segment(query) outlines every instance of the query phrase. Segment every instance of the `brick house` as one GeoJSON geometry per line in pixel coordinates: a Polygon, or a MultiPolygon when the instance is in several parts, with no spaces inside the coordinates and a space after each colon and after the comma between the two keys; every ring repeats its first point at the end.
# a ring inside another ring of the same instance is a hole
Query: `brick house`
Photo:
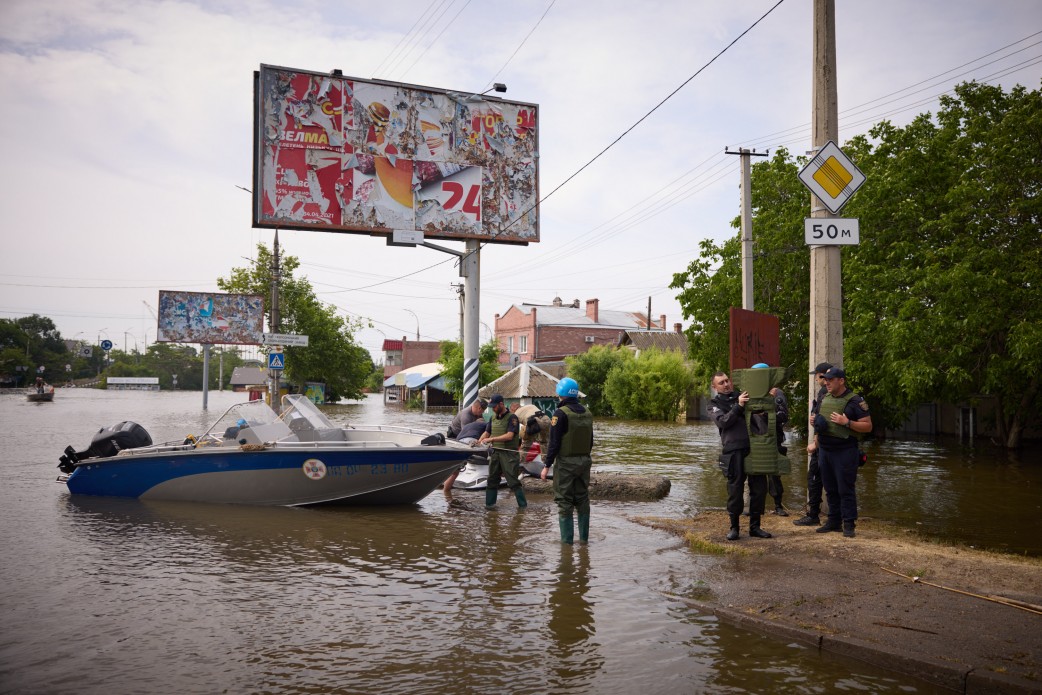
{"type": "Polygon", "coordinates": [[[423,364],[437,362],[441,355],[441,343],[437,341],[409,341],[405,336],[400,340],[385,339],[382,348],[384,355],[384,380],[400,371],[423,364]]]}
{"type": "Polygon", "coordinates": [[[565,356],[583,354],[595,345],[617,346],[622,332],[640,330],[665,331],[666,315],[661,315],[658,320],[650,320],[646,313],[600,309],[598,298],[587,300],[584,308],[577,299],[566,306],[558,296],[550,305],[523,304],[511,306],[504,315],[495,315],[495,333],[500,350],[499,364],[511,367],[526,361],[540,362],[561,361],[565,356]]]}

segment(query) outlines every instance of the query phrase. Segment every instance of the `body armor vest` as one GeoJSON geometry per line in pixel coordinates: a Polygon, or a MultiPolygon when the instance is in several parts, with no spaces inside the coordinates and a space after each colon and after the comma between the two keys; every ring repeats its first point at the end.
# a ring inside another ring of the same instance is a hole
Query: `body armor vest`
{"type": "Polygon", "coordinates": [[[832,413],[843,413],[848,402],[855,395],[853,391],[848,390],[846,394],[840,397],[835,397],[830,394],[826,394],[823,398],[818,412],[823,416],[828,424],[827,435],[837,439],[845,439],[849,438],[860,439],[857,433],[845,426],[840,425],[831,421],[830,417],[832,413]]]}
{"type": "Polygon", "coordinates": [[[788,459],[778,451],[777,415],[775,398],[770,394],[770,389],[782,384],[787,376],[788,369],[776,368],[743,369],[733,370],[732,377],[737,390],[747,392],[750,397],[744,408],[746,424],[750,442],[750,452],[745,458],[744,470],[747,475],[776,475],[789,473],[792,467],[788,459]]]}
{"type": "Polygon", "coordinates": [[[570,406],[566,405],[561,407],[568,412],[568,429],[562,437],[558,453],[558,457],[587,456],[591,453],[592,431],[592,414],[588,408],[582,413],[575,412],[570,406]]]}
{"type": "MultiPolygon", "coordinates": [[[[500,418],[494,415],[491,421],[491,436],[497,437],[507,433],[508,429],[507,426],[512,416],[509,413],[500,418]]],[[[514,450],[518,449],[520,445],[520,440],[519,433],[514,432],[512,439],[506,442],[498,441],[493,444],[497,448],[502,448],[514,450]]]]}

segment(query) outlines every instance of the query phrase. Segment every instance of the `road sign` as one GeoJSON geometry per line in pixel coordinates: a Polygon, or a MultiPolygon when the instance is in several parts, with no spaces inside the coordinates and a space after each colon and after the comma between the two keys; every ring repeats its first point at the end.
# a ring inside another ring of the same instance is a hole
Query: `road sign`
{"type": "Polygon", "coordinates": [[[101,341],[100,345],[103,351],[107,351],[112,350],[113,344],[111,340],[106,339],[106,340],[101,341]]]}
{"type": "Polygon", "coordinates": [[[274,352],[268,354],[268,369],[273,370],[283,370],[285,362],[284,353],[278,352],[274,352]]]}
{"type": "Polygon", "coordinates": [[[805,167],[798,174],[800,181],[819,198],[826,208],[834,214],[838,214],[849,199],[864,182],[866,178],[863,174],[833,141],[829,141],[805,167]]]}
{"type": "Polygon", "coordinates": [[[809,245],[859,245],[859,218],[805,218],[805,242],[809,245]]]}
{"type": "Polygon", "coordinates": [[[304,347],[308,346],[309,336],[305,335],[272,333],[262,333],[262,343],[265,345],[277,345],[297,347],[304,347]]]}
{"type": "Polygon", "coordinates": [[[92,356],[92,346],[82,346],[80,349],[79,353],[80,357],[89,358],[92,356]]]}

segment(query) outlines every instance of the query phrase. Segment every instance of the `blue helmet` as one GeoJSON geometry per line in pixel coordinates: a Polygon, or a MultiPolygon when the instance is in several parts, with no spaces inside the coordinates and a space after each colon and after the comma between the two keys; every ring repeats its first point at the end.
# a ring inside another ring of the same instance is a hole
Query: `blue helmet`
{"type": "Polygon", "coordinates": [[[761,363],[754,364],[751,368],[755,369],[764,368],[769,368],[769,365],[761,362],[761,363]]]}
{"type": "Polygon", "coordinates": [[[579,397],[579,388],[577,382],[573,379],[569,377],[565,377],[558,382],[556,389],[557,395],[561,397],[579,397]]]}

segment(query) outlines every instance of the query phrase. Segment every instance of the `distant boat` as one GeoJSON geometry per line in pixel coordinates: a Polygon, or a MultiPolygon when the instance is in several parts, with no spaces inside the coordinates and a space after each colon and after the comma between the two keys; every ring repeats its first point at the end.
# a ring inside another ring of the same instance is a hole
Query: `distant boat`
{"type": "Polygon", "coordinates": [[[45,383],[38,386],[29,387],[26,392],[27,400],[31,402],[52,402],[54,398],[54,386],[45,383]]]}
{"type": "Polygon", "coordinates": [[[474,454],[473,448],[425,431],[380,425],[335,427],[308,398],[298,394],[286,396],[281,417],[262,401],[244,402],[231,407],[201,437],[154,445],[148,432],[130,420],[98,431],[88,449],[78,452],[69,446],[60,458],[58,482],[64,482],[72,494],[126,497],[162,500],[292,506],[413,504],[432,492],[448,475],[474,454]]]}

